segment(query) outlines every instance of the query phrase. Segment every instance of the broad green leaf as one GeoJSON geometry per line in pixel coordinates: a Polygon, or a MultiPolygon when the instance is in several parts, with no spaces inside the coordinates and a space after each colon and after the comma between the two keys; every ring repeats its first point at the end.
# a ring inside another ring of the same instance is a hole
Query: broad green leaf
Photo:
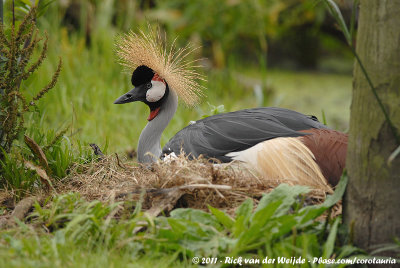
{"type": "Polygon", "coordinates": [[[295,228],[298,223],[296,219],[295,215],[285,215],[273,220],[274,221],[274,227],[270,229],[270,233],[271,233],[273,238],[278,238],[290,232],[295,228]]]}
{"type": "Polygon", "coordinates": [[[221,229],[221,226],[214,216],[207,213],[203,211],[195,209],[185,209],[181,208],[183,209],[176,209],[172,211],[171,210],[170,216],[171,218],[178,219],[185,219],[189,221],[197,222],[206,225],[213,226],[214,228],[221,229]]]}
{"type": "Polygon", "coordinates": [[[342,176],[337,186],[336,185],[335,192],[334,191],[333,195],[328,195],[326,199],[323,204],[321,204],[322,207],[326,207],[328,208],[332,206],[342,199],[344,193],[348,182],[348,177],[346,176],[342,176]]]}
{"type": "Polygon", "coordinates": [[[208,208],[212,214],[216,217],[216,219],[230,231],[231,231],[233,224],[234,226],[235,221],[228,215],[226,213],[211,206],[208,206],[208,208]]]}
{"type": "Polygon", "coordinates": [[[248,225],[250,218],[252,214],[253,206],[253,200],[249,198],[244,201],[237,209],[235,213],[236,215],[235,221],[233,226],[232,229],[233,232],[235,237],[238,237],[240,234],[248,229],[248,225]]]}
{"type": "Polygon", "coordinates": [[[253,200],[249,198],[248,198],[238,207],[235,214],[236,214],[236,217],[243,216],[245,220],[246,219],[250,217],[253,209],[253,200]]]}
{"type": "Polygon", "coordinates": [[[260,238],[268,227],[267,224],[269,220],[273,215],[278,208],[282,203],[281,201],[277,201],[271,203],[267,206],[256,212],[253,216],[250,222],[250,226],[248,230],[241,233],[239,237],[238,246],[240,247],[244,247],[260,238]]]}
{"type": "MultiPolygon", "coordinates": [[[[339,259],[345,258],[349,256],[354,255],[354,253],[360,253],[360,248],[355,247],[351,245],[344,245],[340,250],[340,254],[336,257],[339,259]]],[[[374,254],[372,251],[371,254],[374,254]]]]}
{"type": "Polygon", "coordinates": [[[301,194],[305,194],[309,192],[309,188],[304,186],[290,186],[286,184],[281,184],[271,192],[263,196],[263,197],[260,201],[253,217],[257,215],[258,211],[262,210],[266,207],[271,203],[280,200],[282,205],[277,210],[274,216],[280,216],[286,214],[289,210],[292,204],[296,202],[296,197],[301,194]]]}
{"type": "Polygon", "coordinates": [[[277,210],[282,204],[282,200],[277,200],[275,201],[270,203],[266,206],[259,210],[254,213],[250,222],[251,222],[251,226],[258,225],[256,226],[263,227],[270,218],[274,215],[277,210]]]}
{"type": "Polygon", "coordinates": [[[179,219],[168,218],[167,220],[169,224],[174,231],[179,232],[183,234],[188,238],[194,240],[207,240],[211,237],[217,234],[218,232],[214,227],[198,222],[191,221],[179,219]]]}
{"type": "Polygon", "coordinates": [[[342,178],[341,179],[336,187],[335,191],[332,195],[328,195],[326,199],[322,204],[318,205],[308,206],[303,208],[299,211],[298,216],[299,227],[302,227],[302,224],[306,224],[307,222],[316,218],[323,214],[325,211],[334,205],[339,201],[341,200],[346,188],[348,180],[348,176],[342,176],[342,178]]]}
{"type": "Polygon", "coordinates": [[[237,218],[236,216],[235,222],[232,228],[232,230],[234,237],[237,237],[242,233],[246,231],[247,231],[248,227],[246,223],[247,221],[246,221],[244,216],[238,216],[237,218]]]}

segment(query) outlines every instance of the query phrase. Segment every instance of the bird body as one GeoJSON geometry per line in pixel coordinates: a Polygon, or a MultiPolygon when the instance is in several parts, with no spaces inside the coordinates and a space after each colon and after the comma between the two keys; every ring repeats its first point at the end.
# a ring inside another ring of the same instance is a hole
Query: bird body
{"type": "Polygon", "coordinates": [[[163,154],[168,154],[172,152],[179,153],[181,149],[196,158],[201,155],[206,155],[211,158],[215,158],[223,162],[228,162],[232,160],[227,154],[233,152],[241,151],[249,148],[263,141],[280,137],[295,137],[307,135],[298,131],[314,128],[326,128],[326,126],[308,116],[302,114],[288,109],[272,107],[262,107],[260,108],[248,109],[215,115],[199,120],[178,132],[164,147],[163,154]]]}
{"type": "Polygon", "coordinates": [[[119,104],[137,101],[143,102],[149,106],[150,110],[149,121],[140,136],[138,146],[138,162],[143,163],[151,163],[169,155],[178,155],[183,152],[191,158],[196,158],[201,156],[223,162],[229,162],[235,160],[243,163],[247,167],[256,171],[265,178],[276,179],[293,178],[302,184],[315,185],[327,190],[327,183],[334,186],[338,183],[344,167],[347,147],[347,135],[333,130],[320,123],[314,116],[308,116],[288,109],[272,107],[266,107],[250,109],[215,115],[199,120],[181,130],[161,149],[160,142],[162,133],[176,112],[178,104],[178,95],[183,98],[186,103],[193,104],[196,98],[196,92],[200,92],[199,85],[190,79],[196,77],[196,72],[185,70],[186,63],[179,64],[179,60],[167,55],[154,53],[157,41],[145,36],[141,38],[133,33],[120,42],[119,46],[121,50],[119,54],[125,65],[130,65],[135,68],[131,80],[135,88],[118,98],[114,103],[119,104]],[[166,57],[166,63],[153,57],[166,57]],[[153,47],[151,53],[147,53],[146,46],[153,47]],[[162,62],[164,67],[160,69],[158,62],[162,62]],[[185,92],[185,82],[189,83],[185,92]]]}
{"type": "Polygon", "coordinates": [[[263,107],[220,114],[201,119],[179,131],[163,148],[161,157],[171,154],[178,155],[182,152],[192,158],[203,156],[225,162],[236,160],[246,163],[250,167],[269,178],[282,178],[286,177],[299,178],[316,178],[321,181],[324,177],[332,186],[337,184],[344,166],[347,146],[347,135],[330,129],[318,122],[316,118],[283,108],[271,107],[263,107]],[[330,159],[334,159],[337,163],[332,167],[330,159]]]}

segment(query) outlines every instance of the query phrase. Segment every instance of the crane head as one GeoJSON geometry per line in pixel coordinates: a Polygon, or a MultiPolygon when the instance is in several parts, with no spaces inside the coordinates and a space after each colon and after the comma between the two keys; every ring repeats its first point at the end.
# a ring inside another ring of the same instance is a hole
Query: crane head
{"type": "MultiPolygon", "coordinates": [[[[161,32],[159,28],[155,31],[149,26],[148,31],[139,31],[136,33],[132,31],[126,34],[121,35],[116,39],[115,50],[119,62],[125,69],[130,71],[135,70],[132,80],[136,80],[135,75],[136,70],[139,73],[146,72],[150,74],[157,74],[168,83],[167,88],[174,91],[179,98],[188,106],[195,106],[203,95],[204,86],[200,84],[200,80],[205,80],[204,76],[198,71],[200,64],[191,56],[196,49],[189,44],[181,48],[176,48],[176,40],[169,44],[167,43],[166,35],[161,32]]],[[[151,80],[145,75],[139,79],[138,85],[142,85],[144,80],[151,80]]]]}
{"type": "Polygon", "coordinates": [[[141,65],[135,69],[132,75],[131,80],[132,84],[134,88],[117,99],[113,104],[121,104],[139,101],[143,102],[150,107],[150,114],[147,121],[153,120],[159,113],[162,105],[167,97],[169,93],[169,88],[165,80],[162,78],[150,68],[144,65],[141,65]]]}

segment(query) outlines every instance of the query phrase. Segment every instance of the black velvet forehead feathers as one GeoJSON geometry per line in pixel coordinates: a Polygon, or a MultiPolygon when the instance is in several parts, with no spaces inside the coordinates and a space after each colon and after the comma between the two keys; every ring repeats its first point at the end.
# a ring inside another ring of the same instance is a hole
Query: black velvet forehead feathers
{"type": "Polygon", "coordinates": [[[154,75],[154,71],[150,68],[144,65],[140,65],[142,66],[139,66],[134,70],[132,74],[131,81],[132,85],[136,87],[148,82],[150,82],[154,75]]]}

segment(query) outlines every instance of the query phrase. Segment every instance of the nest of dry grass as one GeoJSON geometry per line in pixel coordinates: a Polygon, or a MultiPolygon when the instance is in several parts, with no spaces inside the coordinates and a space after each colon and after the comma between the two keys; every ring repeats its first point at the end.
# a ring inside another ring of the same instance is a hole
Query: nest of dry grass
{"type": "MultiPolygon", "coordinates": [[[[88,201],[97,200],[104,202],[127,201],[140,201],[142,209],[151,216],[157,216],[161,213],[168,214],[172,209],[186,207],[206,210],[208,205],[224,210],[229,214],[233,215],[237,207],[247,198],[251,198],[256,205],[263,195],[271,191],[281,183],[295,184],[293,180],[272,180],[261,177],[236,162],[225,164],[213,164],[205,159],[190,160],[182,156],[167,162],[160,161],[149,166],[145,166],[132,162],[122,163],[117,155],[104,157],[100,160],[84,164],[75,164],[71,169],[69,175],[56,183],[52,192],[40,190],[29,195],[16,204],[13,193],[9,191],[0,192],[0,205],[7,208],[9,212],[0,217],[0,228],[16,226],[15,218],[22,220],[32,209],[34,202],[41,202],[54,193],[61,194],[71,192],[77,192],[88,201]]],[[[322,203],[326,197],[326,192],[321,189],[313,189],[309,191],[304,202],[308,205],[322,203]]],[[[340,201],[328,212],[332,218],[341,214],[342,208],[340,201]]],[[[320,217],[325,218],[327,214],[320,217]]]]}
{"type": "MultiPolygon", "coordinates": [[[[227,164],[213,164],[205,159],[189,160],[183,156],[168,162],[160,161],[149,166],[144,166],[133,163],[122,163],[117,156],[109,156],[99,161],[86,164],[76,164],[71,170],[71,174],[55,185],[56,191],[60,193],[73,192],[79,192],[85,199],[106,201],[115,200],[131,200],[136,201],[141,200],[143,209],[147,210],[156,215],[163,211],[167,212],[174,208],[181,207],[187,207],[201,209],[206,209],[208,205],[219,208],[231,213],[247,198],[252,198],[256,204],[263,194],[269,192],[281,183],[294,184],[289,180],[268,180],[261,178],[234,162],[227,164]]],[[[318,189],[312,189],[308,195],[306,202],[312,204],[323,202],[326,196],[325,191],[318,189]]],[[[334,214],[340,214],[341,207],[337,207],[334,214]]]]}

